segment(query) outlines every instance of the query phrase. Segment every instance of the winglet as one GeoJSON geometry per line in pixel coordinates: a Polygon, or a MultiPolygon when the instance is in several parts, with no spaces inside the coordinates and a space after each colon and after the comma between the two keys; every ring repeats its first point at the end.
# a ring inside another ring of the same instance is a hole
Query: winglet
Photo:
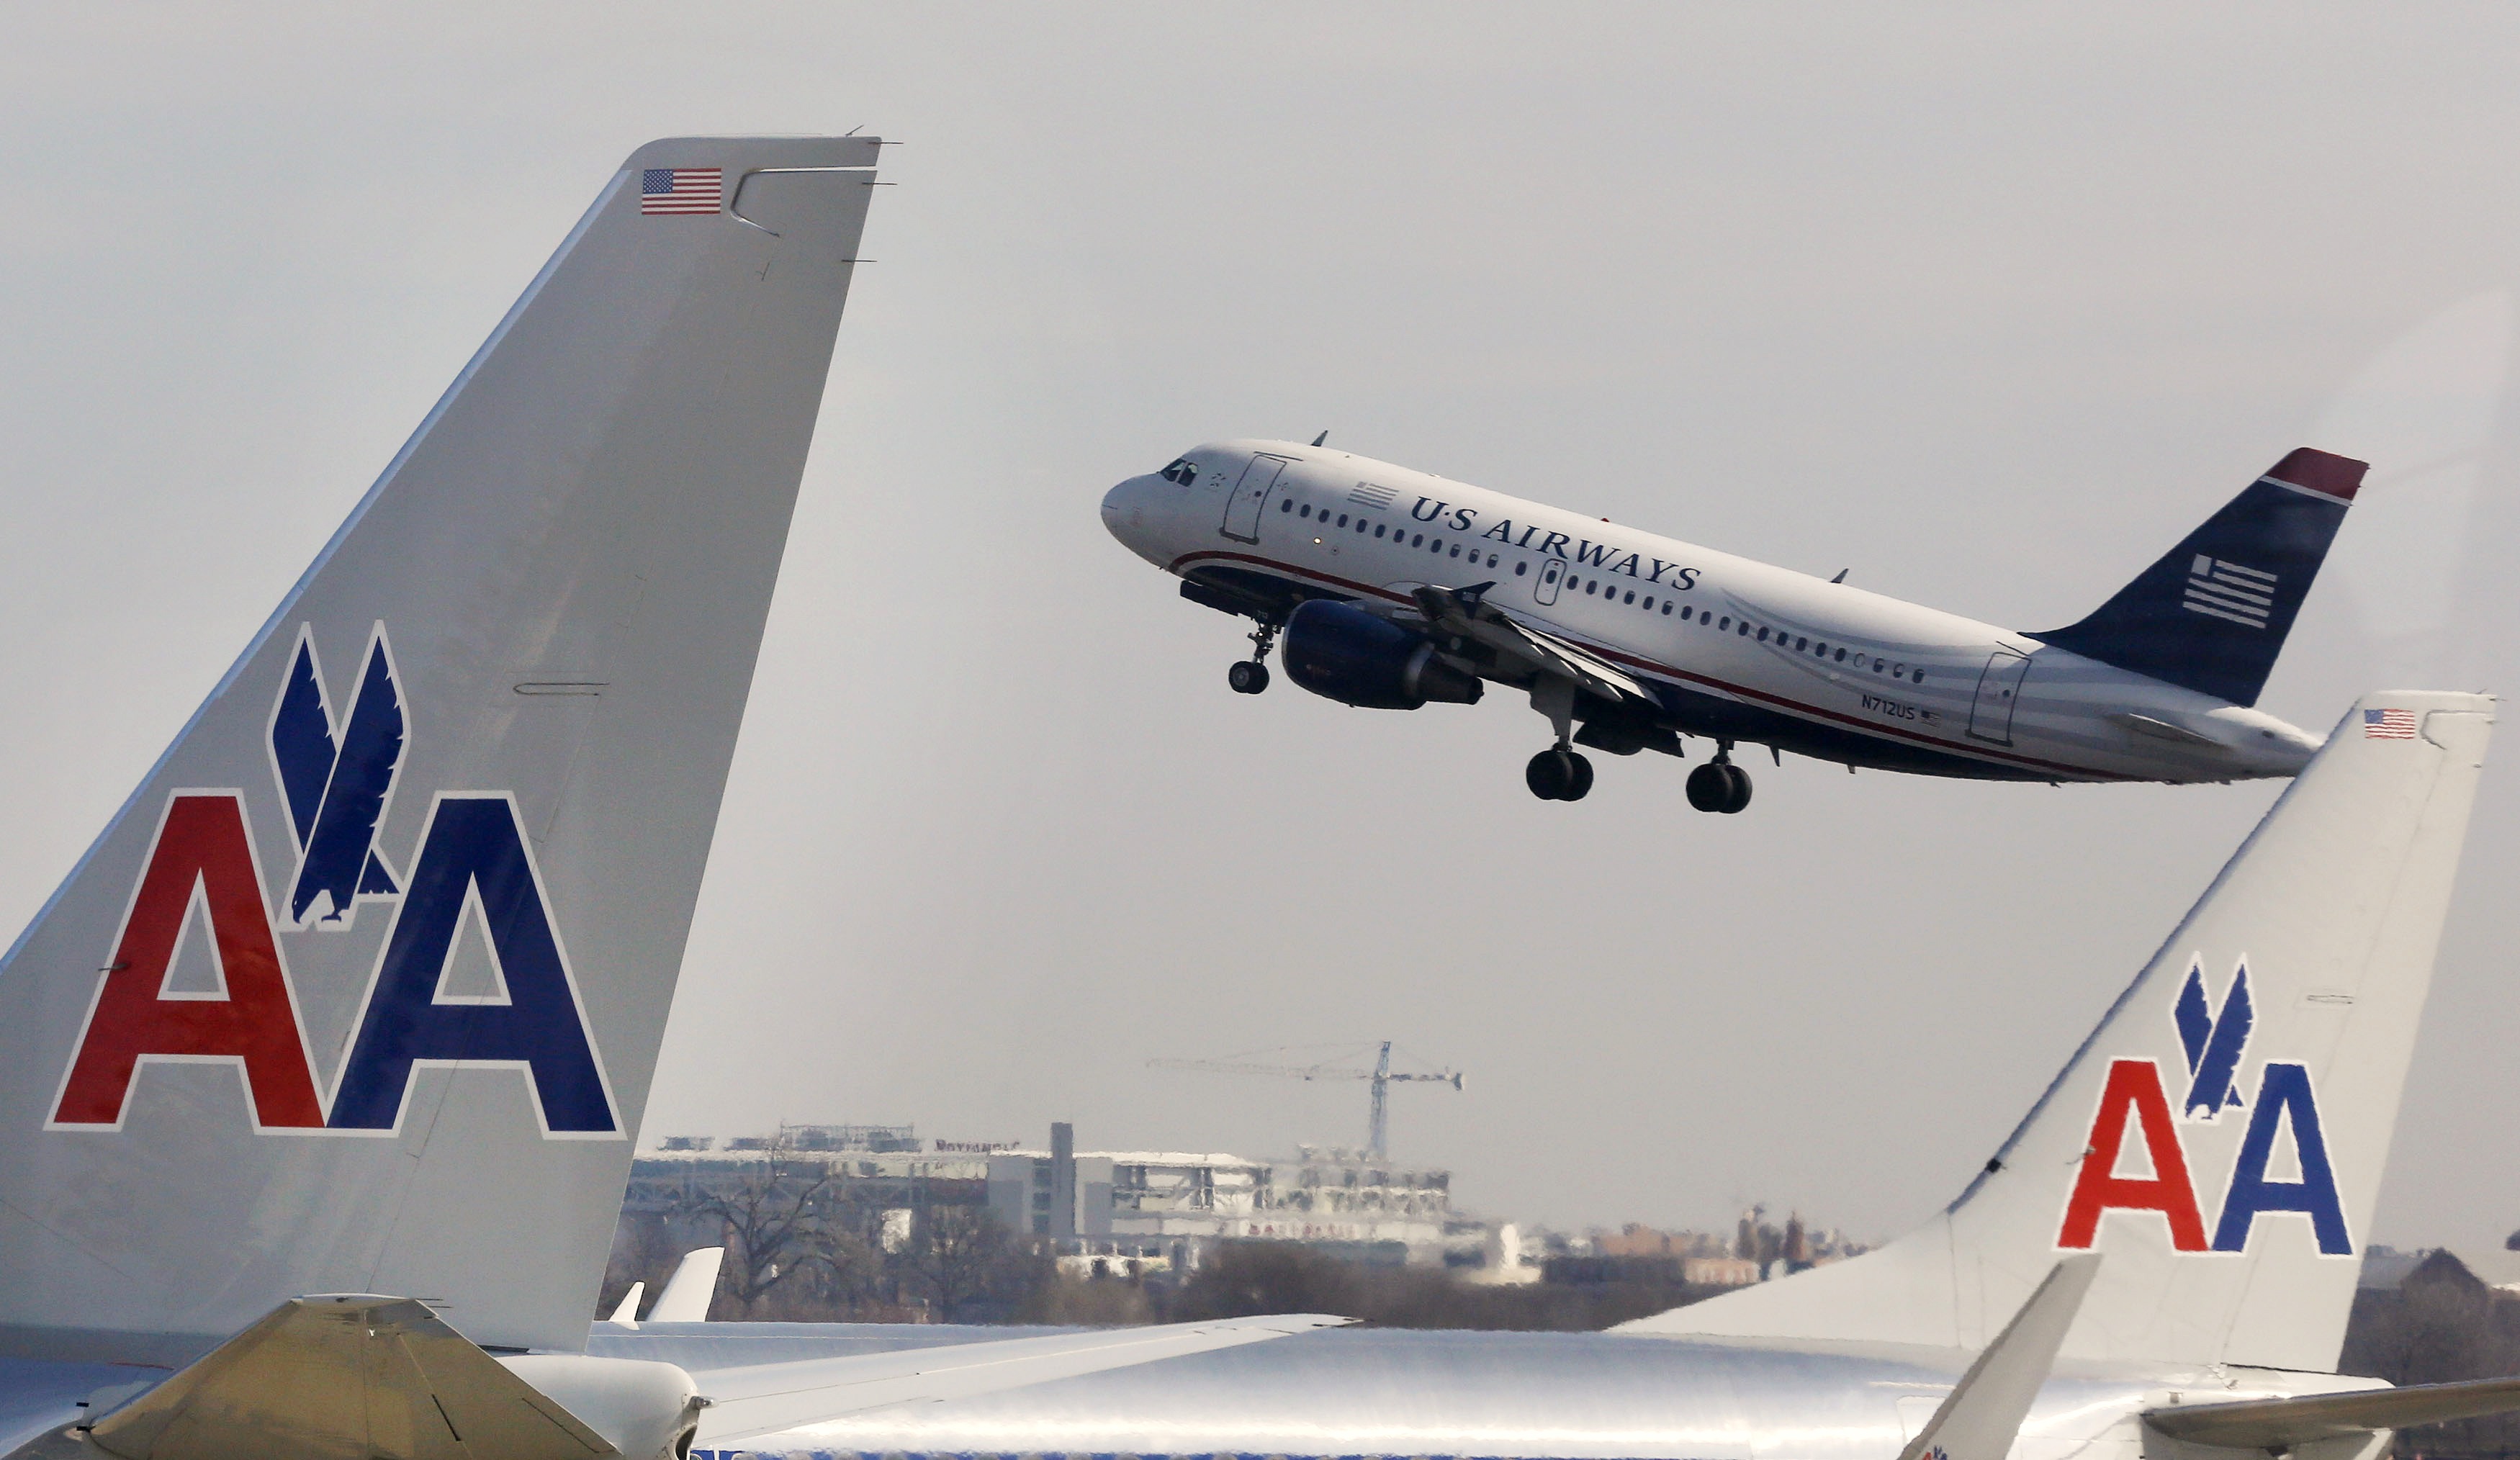
{"type": "Polygon", "coordinates": [[[2077,1313],[2102,1258],[2096,1253],[2061,1259],[1998,1338],[1980,1354],[1898,1460],[2004,1460],[2077,1313]]]}
{"type": "Polygon", "coordinates": [[[704,1322],[717,1286],[726,1248],[718,1246],[692,1250],[684,1256],[649,1314],[648,1322],[704,1322]]]}
{"type": "Polygon", "coordinates": [[[638,1327],[637,1313],[645,1289],[644,1279],[632,1283],[608,1319],[610,1323],[634,1329],[638,1327]]]}

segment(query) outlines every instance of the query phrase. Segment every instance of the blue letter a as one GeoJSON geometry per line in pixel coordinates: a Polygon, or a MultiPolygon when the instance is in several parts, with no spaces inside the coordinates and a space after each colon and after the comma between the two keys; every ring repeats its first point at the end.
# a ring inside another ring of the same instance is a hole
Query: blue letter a
{"type": "Polygon", "coordinates": [[[415,1062],[521,1064],[540,1101],[543,1129],[552,1134],[613,1133],[618,1128],[512,804],[502,795],[445,795],[435,804],[328,1122],[336,1129],[390,1129],[396,1128],[415,1062]],[[506,988],[506,1001],[439,1001],[438,993],[470,893],[477,894],[489,944],[506,988]]]}
{"type": "Polygon", "coordinates": [[[2307,1069],[2298,1063],[2268,1063],[2263,1070],[2260,1088],[2213,1243],[2217,1252],[2244,1251],[2256,1217],[2265,1212],[2293,1212],[2309,1216],[2321,1254],[2350,1257],[2353,1252],[2307,1069]],[[2272,1181],[2267,1175],[2278,1122],[2288,1118],[2302,1177],[2299,1181],[2272,1181]]]}

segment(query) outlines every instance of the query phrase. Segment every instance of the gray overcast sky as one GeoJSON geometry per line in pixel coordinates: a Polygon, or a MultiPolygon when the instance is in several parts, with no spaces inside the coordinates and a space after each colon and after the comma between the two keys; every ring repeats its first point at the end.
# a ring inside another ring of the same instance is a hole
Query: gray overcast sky
{"type": "MultiPolygon", "coordinates": [[[[787,1120],[910,1121],[950,1139],[1032,1139],[1065,1117],[1088,1145],[1272,1151],[1362,1137],[1363,1090],[1147,1070],[1147,1058],[1381,1037],[1470,1072],[1468,1090],[1395,1093],[1398,1154],[1452,1167],[1463,1205],[1550,1222],[1722,1223],[1748,1197],[1886,1237],[1957,1191],[2272,799],[2274,789],[1988,786],[1763,765],[1749,815],[1692,815],[1675,762],[1608,760],[1588,802],[1538,804],[1519,783],[1544,724],[1509,699],[1397,716],[1224,688],[1240,635],[1106,538],[1100,493],[1204,438],[1330,432],[1344,447],[2032,630],[2077,618],[2295,443],[2379,463],[2265,702],[2317,730],[2381,678],[2511,690],[2520,609],[2503,564],[2520,518],[2505,288],[2520,266],[2520,15],[2503,8],[2173,7],[2093,15],[2062,8],[647,7],[16,7],[0,25],[0,125],[15,203],[0,230],[0,430],[4,435],[0,925],[24,922],[631,147],[678,131],[870,129],[895,139],[860,270],[650,1118],[651,1129],[741,1131],[787,1120]]],[[[2505,952],[2520,925],[2520,781],[2490,775],[2374,1240],[2486,1242],[2520,1224],[2520,1000],[2505,952]]]]}

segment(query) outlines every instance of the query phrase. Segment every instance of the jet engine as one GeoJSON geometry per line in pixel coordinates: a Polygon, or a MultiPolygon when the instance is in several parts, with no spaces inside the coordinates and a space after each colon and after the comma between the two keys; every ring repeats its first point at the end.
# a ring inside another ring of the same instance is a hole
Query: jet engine
{"type": "Polygon", "coordinates": [[[1292,682],[1313,692],[1357,707],[1414,710],[1430,701],[1475,704],[1485,687],[1480,680],[1440,660],[1435,646],[1425,636],[1345,602],[1317,599],[1304,602],[1291,613],[1282,633],[1282,663],[1292,682]]]}

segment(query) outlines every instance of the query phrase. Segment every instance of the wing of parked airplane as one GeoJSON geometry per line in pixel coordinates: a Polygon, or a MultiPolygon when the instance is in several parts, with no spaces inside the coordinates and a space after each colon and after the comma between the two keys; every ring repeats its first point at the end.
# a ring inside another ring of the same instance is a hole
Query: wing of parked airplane
{"type": "Polygon", "coordinates": [[[698,1441],[713,1444],[770,1433],[812,1434],[815,1425],[888,1405],[960,1398],[1350,1324],[1352,1319],[1321,1314],[1293,1314],[1086,1332],[706,1371],[697,1376],[709,1400],[698,1430],[698,1441]]]}
{"type": "Polygon", "coordinates": [[[2172,1438],[2193,1443],[2273,1455],[2323,1439],[2364,1439],[2372,1433],[2484,1417],[2520,1410],[2520,1379],[2507,1377],[2402,1388],[2385,1388],[2254,1400],[2160,1407],[2143,1412],[2144,1423],[2172,1438]]]}
{"type": "Polygon", "coordinates": [[[2006,1460],[2024,1420],[2053,1365],[2059,1347],[2078,1312],[2101,1259],[2096,1254],[2082,1254],[2060,1260],[2000,1335],[1982,1351],[1912,1440],[1902,1451],[1897,1460],[2006,1460]]]}

